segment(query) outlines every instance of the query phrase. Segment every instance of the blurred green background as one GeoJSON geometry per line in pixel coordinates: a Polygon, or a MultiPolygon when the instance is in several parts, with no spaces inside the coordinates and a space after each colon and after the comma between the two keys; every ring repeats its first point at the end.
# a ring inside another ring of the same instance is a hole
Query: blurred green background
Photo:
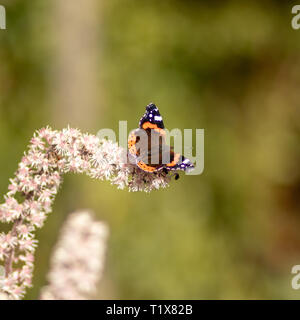
{"type": "Polygon", "coordinates": [[[33,287],[26,295],[26,299],[37,299],[41,287],[45,284],[51,251],[57,239],[59,230],[68,213],[80,208],[93,208],[98,218],[107,222],[111,229],[105,273],[99,287],[97,298],[134,299],[300,299],[300,292],[291,288],[291,267],[300,263],[300,150],[299,146],[300,130],[300,32],[291,28],[293,1],[209,1],[81,0],[75,1],[1,0],[7,11],[7,30],[0,30],[0,192],[5,195],[8,184],[34,131],[46,125],[59,129],[71,125],[94,134],[103,127],[118,130],[118,120],[128,120],[129,129],[135,129],[147,103],[156,102],[168,128],[205,128],[205,170],[201,176],[183,176],[167,189],[146,194],[122,192],[106,182],[93,181],[85,176],[67,175],[45,227],[37,233],[40,244],[37,251],[33,287]]]}

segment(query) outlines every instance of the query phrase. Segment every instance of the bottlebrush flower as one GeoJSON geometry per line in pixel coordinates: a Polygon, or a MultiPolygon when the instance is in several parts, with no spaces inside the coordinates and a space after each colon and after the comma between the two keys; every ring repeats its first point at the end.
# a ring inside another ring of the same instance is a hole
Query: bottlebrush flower
{"type": "Polygon", "coordinates": [[[108,228],[104,223],[95,221],[89,211],[80,211],[70,215],[62,228],[60,238],[54,250],[51,260],[50,271],[48,275],[49,284],[41,290],[41,300],[70,300],[79,299],[81,300],[90,298],[96,291],[96,286],[101,276],[104,264],[106,247],[106,243],[108,235],[108,228]]]}

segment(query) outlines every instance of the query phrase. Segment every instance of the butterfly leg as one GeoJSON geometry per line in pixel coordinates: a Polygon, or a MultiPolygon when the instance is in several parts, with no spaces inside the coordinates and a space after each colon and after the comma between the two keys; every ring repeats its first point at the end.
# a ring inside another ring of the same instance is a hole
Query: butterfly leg
{"type": "MultiPolygon", "coordinates": [[[[175,172],[176,173],[172,173],[171,177],[174,176],[176,181],[177,180],[178,180],[180,176],[179,174],[175,172]]],[[[162,171],[167,175],[169,172],[169,170],[165,168],[163,168],[162,171]]]]}

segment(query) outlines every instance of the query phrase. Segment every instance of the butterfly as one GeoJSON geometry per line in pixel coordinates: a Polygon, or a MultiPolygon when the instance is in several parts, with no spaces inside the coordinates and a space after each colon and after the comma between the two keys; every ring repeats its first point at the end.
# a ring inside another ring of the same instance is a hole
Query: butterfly
{"type": "MultiPolygon", "coordinates": [[[[130,133],[128,141],[128,148],[130,156],[134,157],[136,165],[145,172],[155,173],[156,172],[163,171],[166,175],[171,171],[178,171],[176,170],[189,171],[195,168],[194,167],[193,163],[188,159],[178,153],[174,152],[173,148],[167,145],[165,139],[166,134],[162,117],[156,105],[152,103],[146,106],[146,111],[139,122],[139,128],[130,133]]],[[[174,173],[176,181],[179,177],[178,173],[174,173]]]]}

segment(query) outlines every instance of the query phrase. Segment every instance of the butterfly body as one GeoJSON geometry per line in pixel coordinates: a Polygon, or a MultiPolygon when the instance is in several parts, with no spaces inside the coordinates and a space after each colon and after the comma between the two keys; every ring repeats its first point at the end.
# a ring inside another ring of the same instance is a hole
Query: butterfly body
{"type": "MultiPolygon", "coordinates": [[[[146,111],[139,122],[139,128],[131,132],[128,141],[129,154],[135,157],[137,166],[144,171],[154,173],[162,170],[166,174],[170,171],[182,170],[183,171],[192,170],[194,166],[191,161],[178,153],[174,152],[173,148],[169,146],[165,143],[165,137],[166,133],[162,117],[157,107],[152,103],[146,107],[146,111]]],[[[179,175],[177,173],[174,179],[178,179],[179,175]]]]}

